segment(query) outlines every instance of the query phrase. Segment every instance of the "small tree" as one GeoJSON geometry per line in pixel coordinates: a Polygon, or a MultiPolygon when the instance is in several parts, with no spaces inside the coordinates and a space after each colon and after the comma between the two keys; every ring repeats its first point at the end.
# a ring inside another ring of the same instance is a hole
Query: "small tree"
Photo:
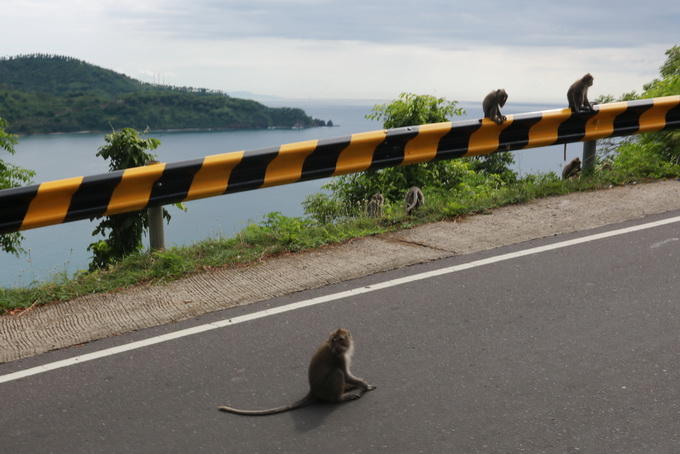
{"type": "Polygon", "coordinates": [[[444,98],[439,98],[429,95],[417,95],[410,93],[400,93],[399,99],[395,100],[388,104],[374,105],[372,113],[366,115],[366,119],[377,120],[382,120],[384,128],[390,129],[393,128],[449,121],[451,116],[460,116],[465,113],[464,109],[457,107],[457,101],[448,101],[444,98]]]}
{"type": "MultiPolygon", "coordinates": [[[[364,202],[377,192],[381,192],[387,200],[393,202],[402,198],[410,186],[420,187],[443,184],[444,185],[455,184],[459,177],[461,169],[447,161],[435,162],[374,170],[341,176],[332,180],[325,187],[333,192],[334,197],[351,210],[360,209],[364,202]]],[[[448,121],[451,116],[464,114],[464,110],[457,106],[457,102],[435,97],[430,95],[418,95],[410,93],[401,93],[398,99],[390,103],[374,106],[372,113],[366,115],[367,119],[382,120],[383,127],[387,129],[448,121]]]]}
{"type": "MultiPolygon", "coordinates": [[[[449,189],[455,187],[470,170],[501,175],[501,179],[514,179],[516,175],[506,167],[514,161],[509,153],[498,153],[489,158],[440,161],[374,170],[338,177],[325,186],[333,192],[333,197],[344,205],[355,210],[374,194],[379,191],[388,201],[395,202],[402,199],[408,188],[412,186],[449,189]]],[[[457,106],[457,102],[428,95],[417,95],[410,93],[402,93],[397,100],[387,104],[375,105],[372,112],[365,118],[382,121],[385,129],[449,121],[452,116],[459,116],[465,113],[464,109],[457,106]]]]}
{"type": "MultiPolygon", "coordinates": [[[[383,128],[392,128],[449,121],[452,116],[459,116],[465,113],[464,109],[456,107],[457,102],[426,95],[417,95],[403,92],[398,99],[389,104],[377,105],[373,107],[373,112],[365,117],[369,119],[383,120],[383,128]]],[[[498,152],[491,155],[467,158],[472,164],[472,170],[497,175],[504,181],[514,181],[517,174],[508,168],[515,162],[511,152],[498,152]]],[[[400,168],[399,172],[403,174],[408,185],[408,180],[414,181],[414,185],[421,186],[415,183],[418,179],[417,175],[421,174],[423,178],[428,179],[432,176],[427,172],[423,175],[422,166],[410,166],[406,168],[400,168]],[[415,173],[413,177],[409,178],[408,173],[415,173]]],[[[430,170],[439,169],[437,173],[441,175],[446,163],[424,163],[424,168],[430,170]]]]}
{"type": "MultiPolygon", "coordinates": [[[[661,79],[656,79],[642,87],[644,88],[643,98],[648,98],[677,95],[680,94],[680,46],[676,45],[665,52],[668,57],[666,62],[660,68],[661,79]]],[[[664,131],[651,134],[645,134],[640,137],[640,143],[654,143],[659,145],[659,152],[662,157],[673,164],[680,165],[680,131],[676,130],[664,131]]]]}
{"type": "MultiPolygon", "coordinates": [[[[95,236],[101,234],[108,238],[90,244],[88,248],[93,254],[92,260],[89,267],[90,271],[107,267],[128,255],[142,250],[143,246],[142,241],[144,232],[148,229],[148,216],[146,210],[138,212],[124,213],[105,217],[91,234],[95,236]]],[[[157,139],[153,138],[144,139],[140,137],[139,132],[131,128],[125,128],[105,136],[105,141],[109,144],[99,148],[97,155],[109,160],[109,170],[113,171],[142,166],[148,161],[154,160],[156,156],[146,151],[156,149],[160,143],[157,139]]],[[[170,215],[164,210],[164,217],[169,221],[170,215]]]]}
{"type": "MultiPolygon", "coordinates": [[[[677,129],[644,134],[624,139],[618,147],[612,161],[613,169],[624,170],[631,174],[656,178],[677,176],[680,168],[680,133],[677,129]]],[[[660,68],[661,78],[644,85],[642,95],[638,95],[634,92],[624,95],[620,100],[660,97],[680,94],[680,46],[677,45],[666,51],[667,60],[660,68]]]]}
{"type": "MultiPolygon", "coordinates": [[[[20,186],[31,183],[32,179],[35,175],[35,171],[26,169],[7,163],[0,158],[0,190],[20,186]]],[[[18,255],[22,252],[21,243],[23,236],[16,232],[5,234],[0,234],[0,249],[6,252],[18,255]]],[[[0,118],[0,149],[7,151],[11,155],[15,154],[14,146],[18,143],[17,136],[6,132],[7,122],[4,118],[0,118]]]]}

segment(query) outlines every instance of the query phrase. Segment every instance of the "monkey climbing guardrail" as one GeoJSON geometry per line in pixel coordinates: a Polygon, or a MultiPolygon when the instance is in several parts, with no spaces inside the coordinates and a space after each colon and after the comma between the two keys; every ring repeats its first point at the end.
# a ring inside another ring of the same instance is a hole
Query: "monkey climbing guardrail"
{"type": "Polygon", "coordinates": [[[500,126],[488,119],[457,121],[359,133],[340,138],[293,143],[265,149],[233,152],[173,163],[162,163],[91,176],[71,178],[0,191],[0,234],[95,217],[141,210],[148,207],[363,171],[432,161],[490,154],[494,152],[515,150],[680,128],[680,96],[666,97],[598,105],[592,112],[572,113],[570,108],[512,115],[500,126]]]}

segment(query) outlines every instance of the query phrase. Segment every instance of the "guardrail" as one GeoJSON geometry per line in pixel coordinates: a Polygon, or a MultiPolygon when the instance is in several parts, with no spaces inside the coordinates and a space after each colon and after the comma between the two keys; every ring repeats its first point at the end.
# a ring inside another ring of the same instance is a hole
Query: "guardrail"
{"type": "Polygon", "coordinates": [[[0,234],[95,217],[140,210],[150,207],[291,183],[381,168],[530,148],[680,128],[680,96],[664,97],[599,105],[591,112],[572,113],[570,108],[512,115],[500,126],[488,119],[448,122],[359,133],[340,138],[293,143],[271,148],[233,152],[173,163],[162,163],[91,176],[71,178],[0,191],[0,234]]]}

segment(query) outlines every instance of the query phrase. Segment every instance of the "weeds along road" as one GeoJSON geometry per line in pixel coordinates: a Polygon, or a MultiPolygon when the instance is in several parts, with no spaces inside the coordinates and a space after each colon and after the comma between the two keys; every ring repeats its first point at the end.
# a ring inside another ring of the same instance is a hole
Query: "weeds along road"
{"type": "Polygon", "coordinates": [[[634,220],[419,264],[206,315],[175,324],[156,327],[0,365],[0,390],[3,394],[0,429],[3,451],[15,453],[50,452],[264,452],[399,452],[548,452],[676,452],[680,446],[680,370],[677,365],[680,324],[679,288],[680,209],[634,220]],[[243,408],[264,408],[290,402],[306,394],[306,368],[310,355],[330,331],[339,326],[351,329],[357,344],[352,371],[379,387],[356,401],[341,405],[318,405],[275,416],[247,417],[217,412],[217,406],[227,404],[243,408]]]}

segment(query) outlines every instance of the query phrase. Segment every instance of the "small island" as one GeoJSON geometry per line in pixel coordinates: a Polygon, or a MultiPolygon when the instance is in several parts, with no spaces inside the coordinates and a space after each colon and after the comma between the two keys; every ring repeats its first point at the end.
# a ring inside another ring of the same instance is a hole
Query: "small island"
{"type": "Polygon", "coordinates": [[[9,122],[8,132],[19,134],[36,134],[93,131],[109,131],[129,127],[141,130],[223,130],[280,128],[285,129],[326,126],[326,122],[308,116],[302,109],[290,107],[271,108],[252,100],[231,97],[224,92],[202,88],[184,87],[145,83],[114,71],[102,68],[71,57],[39,54],[0,58],[0,116],[9,122]]]}

